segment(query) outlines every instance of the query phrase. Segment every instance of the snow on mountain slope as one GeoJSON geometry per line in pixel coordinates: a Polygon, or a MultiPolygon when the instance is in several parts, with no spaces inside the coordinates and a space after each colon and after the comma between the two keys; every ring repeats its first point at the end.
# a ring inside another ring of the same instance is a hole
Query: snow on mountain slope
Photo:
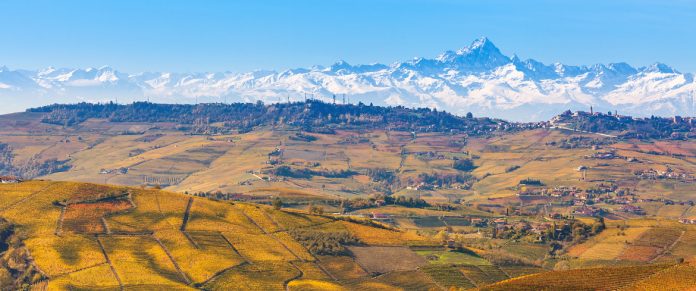
{"type": "Polygon", "coordinates": [[[696,115],[696,83],[692,74],[681,73],[666,65],[658,63],[647,67],[635,68],[625,63],[600,64],[591,66],[571,66],[558,63],[547,65],[532,59],[522,60],[517,56],[507,57],[487,38],[475,40],[471,45],[455,51],[447,51],[432,59],[420,58],[388,65],[378,64],[352,65],[342,60],[328,67],[319,66],[281,71],[257,71],[245,73],[152,73],[126,74],[109,67],[78,69],[64,69],[49,68],[38,71],[11,70],[0,66],[0,100],[11,103],[0,111],[5,113],[48,103],[86,101],[97,102],[117,99],[121,103],[148,99],[154,102],[252,102],[259,100],[266,102],[281,102],[302,100],[307,97],[331,101],[334,94],[338,103],[345,97],[350,102],[374,103],[378,105],[429,106],[459,114],[471,113],[520,121],[544,120],[567,109],[578,110],[593,106],[596,110],[613,111],[639,116],[660,115],[696,115]]]}

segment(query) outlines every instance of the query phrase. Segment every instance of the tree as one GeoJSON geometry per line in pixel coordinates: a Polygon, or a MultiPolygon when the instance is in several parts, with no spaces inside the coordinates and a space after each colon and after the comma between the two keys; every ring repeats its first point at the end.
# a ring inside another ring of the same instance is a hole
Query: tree
{"type": "Polygon", "coordinates": [[[597,234],[604,230],[606,226],[603,217],[599,217],[598,221],[593,224],[592,227],[592,232],[593,234],[597,234]]]}
{"type": "Polygon", "coordinates": [[[476,167],[471,159],[462,159],[458,160],[455,160],[452,167],[458,170],[467,172],[470,171],[474,170],[476,167]]]}
{"type": "Polygon", "coordinates": [[[323,207],[312,205],[314,204],[310,204],[309,207],[309,214],[322,215],[323,215],[324,211],[323,207]]]}
{"type": "Polygon", "coordinates": [[[557,252],[563,248],[563,246],[561,243],[554,241],[549,244],[549,255],[551,255],[553,256],[557,254],[557,252]]]}
{"type": "Polygon", "coordinates": [[[283,204],[283,203],[279,197],[275,197],[272,202],[272,205],[275,210],[280,210],[282,208],[283,204]]]}
{"type": "Polygon", "coordinates": [[[445,230],[441,230],[435,235],[435,239],[444,243],[445,242],[449,239],[449,235],[447,231],[445,230]]]}

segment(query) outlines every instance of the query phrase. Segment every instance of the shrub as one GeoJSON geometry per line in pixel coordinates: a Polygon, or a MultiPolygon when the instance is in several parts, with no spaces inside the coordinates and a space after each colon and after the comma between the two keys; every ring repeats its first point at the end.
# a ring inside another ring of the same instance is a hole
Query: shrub
{"type": "Polygon", "coordinates": [[[326,232],[311,230],[301,230],[298,229],[289,231],[289,233],[294,239],[300,243],[312,253],[318,255],[347,255],[348,251],[343,245],[356,245],[360,243],[358,239],[347,231],[330,232],[326,232]]]}
{"type": "Polygon", "coordinates": [[[453,168],[462,171],[469,172],[475,169],[476,167],[471,159],[461,159],[459,160],[455,160],[453,163],[453,168]]]}
{"type": "Polygon", "coordinates": [[[542,180],[527,178],[519,181],[519,184],[524,185],[528,185],[541,186],[545,185],[540,181],[542,180]]]}

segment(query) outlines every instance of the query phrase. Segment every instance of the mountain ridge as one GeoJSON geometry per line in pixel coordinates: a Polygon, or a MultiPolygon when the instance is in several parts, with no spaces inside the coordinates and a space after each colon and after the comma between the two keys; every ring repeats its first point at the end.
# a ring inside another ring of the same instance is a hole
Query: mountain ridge
{"type": "Polygon", "coordinates": [[[502,53],[488,38],[481,37],[462,49],[446,51],[432,59],[420,58],[388,65],[382,64],[353,65],[341,60],[327,67],[319,66],[276,71],[180,73],[162,72],[124,73],[107,66],[96,68],[75,69],[51,67],[37,71],[15,70],[0,66],[0,99],[17,100],[4,109],[8,112],[54,103],[71,103],[81,101],[97,102],[118,99],[123,102],[150,100],[156,102],[175,103],[252,101],[279,102],[303,100],[307,96],[328,101],[336,96],[341,103],[345,93],[347,101],[413,107],[431,107],[462,115],[469,113],[518,121],[534,121],[545,120],[567,109],[584,110],[591,106],[600,111],[614,111],[637,116],[664,115],[696,115],[696,83],[691,73],[682,73],[662,63],[655,63],[649,66],[635,67],[623,62],[585,66],[575,66],[558,63],[546,64],[533,59],[522,59],[516,55],[509,57],[502,53]]]}

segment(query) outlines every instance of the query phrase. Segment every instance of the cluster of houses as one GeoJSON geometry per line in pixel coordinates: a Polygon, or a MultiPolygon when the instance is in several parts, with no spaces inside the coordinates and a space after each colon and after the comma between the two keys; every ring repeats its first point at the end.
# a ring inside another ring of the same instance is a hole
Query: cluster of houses
{"type": "Polygon", "coordinates": [[[0,183],[5,184],[13,183],[17,183],[22,182],[22,179],[18,177],[12,176],[0,176],[0,183]]]}
{"type": "Polygon", "coordinates": [[[120,167],[122,168],[114,169],[100,169],[99,174],[104,174],[102,175],[111,174],[127,174],[129,169],[125,167],[120,167]]]}
{"type": "Polygon", "coordinates": [[[579,193],[583,192],[583,190],[577,187],[573,186],[559,186],[552,188],[527,188],[517,193],[517,196],[547,196],[559,198],[558,197],[574,196],[579,193]]]}
{"type": "Polygon", "coordinates": [[[664,171],[656,170],[651,168],[646,170],[639,170],[634,172],[634,174],[642,179],[655,180],[666,179],[670,179],[681,180],[685,182],[692,182],[696,179],[694,176],[687,173],[683,173],[676,172],[672,169],[668,168],[664,171]]]}
{"type": "Polygon", "coordinates": [[[572,212],[576,215],[592,217],[599,216],[605,211],[601,208],[593,206],[588,206],[584,205],[582,206],[577,208],[572,212]]]}
{"type": "Polygon", "coordinates": [[[611,150],[609,151],[598,151],[590,155],[586,155],[585,158],[588,159],[598,159],[602,160],[617,159],[624,159],[625,157],[618,155],[615,151],[611,150]]]}
{"type": "Polygon", "coordinates": [[[412,154],[417,158],[423,160],[442,160],[449,159],[444,155],[436,152],[430,151],[424,151],[422,152],[414,152],[410,153],[412,154]]]}
{"type": "Polygon", "coordinates": [[[542,197],[557,198],[576,207],[572,212],[577,215],[593,217],[600,216],[610,211],[594,205],[598,203],[602,203],[616,205],[620,205],[617,211],[639,215],[644,215],[645,211],[634,203],[645,202],[659,202],[667,205],[681,203],[685,204],[694,203],[690,201],[684,202],[675,202],[664,198],[652,199],[649,198],[641,199],[625,190],[622,190],[612,183],[607,184],[601,183],[584,190],[574,186],[559,186],[552,188],[533,188],[518,192],[517,196],[533,197],[537,196],[542,197]]]}
{"type": "Polygon", "coordinates": [[[685,224],[696,224],[696,218],[692,218],[694,217],[690,218],[680,218],[679,221],[680,223],[685,224]]]}
{"type": "MultiPolygon", "coordinates": [[[[542,240],[542,236],[548,231],[554,228],[552,224],[548,222],[519,221],[517,221],[510,223],[502,217],[491,222],[491,226],[495,227],[498,233],[509,231],[515,231],[519,233],[522,233],[535,236],[537,240],[542,240]]],[[[560,227],[553,230],[559,232],[561,231],[560,227]]]]}
{"type": "Polygon", "coordinates": [[[639,215],[645,215],[645,211],[640,207],[635,205],[631,205],[627,204],[628,205],[622,205],[619,209],[619,211],[626,213],[634,214],[639,215]]]}
{"type": "Polygon", "coordinates": [[[528,188],[518,192],[516,196],[536,196],[558,198],[573,202],[570,204],[579,206],[597,203],[601,202],[609,204],[628,204],[636,202],[637,199],[634,195],[626,194],[618,190],[618,186],[611,184],[605,184],[601,183],[591,188],[584,190],[574,186],[559,186],[552,188],[528,188]]]}
{"type": "MultiPolygon", "coordinates": [[[[583,205],[573,210],[573,214],[582,216],[593,217],[603,216],[602,215],[608,212],[607,210],[599,207],[583,205]]],[[[640,207],[635,205],[625,204],[618,208],[618,211],[625,213],[633,214],[638,215],[645,215],[645,211],[640,207]]]]}
{"type": "Polygon", "coordinates": [[[424,182],[419,182],[406,186],[406,190],[432,190],[441,188],[451,190],[468,190],[472,188],[472,184],[468,182],[462,183],[456,183],[449,185],[445,185],[441,186],[436,184],[431,184],[424,182]]]}

